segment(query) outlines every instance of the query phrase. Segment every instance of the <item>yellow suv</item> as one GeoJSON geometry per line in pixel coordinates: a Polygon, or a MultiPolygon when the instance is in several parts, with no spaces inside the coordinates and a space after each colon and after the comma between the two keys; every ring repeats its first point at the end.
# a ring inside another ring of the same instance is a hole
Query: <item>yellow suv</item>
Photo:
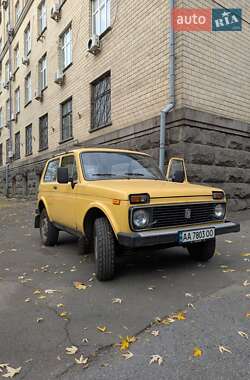
{"type": "Polygon", "coordinates": [[[181,246],[186,247],[192,258],[199,261],[206,261],[214,256],[216,235],[240,231],[240,225],[226,220],[226,200],[224,192],[220,189],[190,184],[187,179],[185,164],[182,159],[174,158],[170,160],[166,177],[161,173],[153,159],[147,154],[125,150],[96,148],[82,148],[56,156],[47,162],[41,180],[38,197],[38,204],[35,221],[35,227],[40,229],[42,243],[47,246],[53,246],[58,243],[59,231],[65,231],[82,239],[84,252],[93,250],[95,259],[97,278],[102,281],[109,280],[114,277],[115,269],[115,257],[121,246],[133,249],[141,247],[164,247],[181,246]]]}

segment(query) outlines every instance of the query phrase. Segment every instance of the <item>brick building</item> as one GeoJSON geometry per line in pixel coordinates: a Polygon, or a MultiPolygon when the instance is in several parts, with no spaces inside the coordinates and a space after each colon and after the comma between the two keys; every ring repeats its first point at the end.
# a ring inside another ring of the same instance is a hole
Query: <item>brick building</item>
{"type": "MultiPolygon", "coordinates": [[[[19,0],[1,1],[0,48],[0,194],[27,196],[35,196],[41,172],[46,159],[59,151],[64,151],[80,145],[106,145],[131,148],[147,151],[159,160],[159,113],[169,101],[169,33],[170,15],[169,0],[19,0]]],[[[167,117],[166,153],[167,157],[178,154],[186,158],[190,180],[223,186],[229,196],[231,207],[242,209],[250,206],[250,70],[249,27],[250,11],[247,0],[237,0],[237,7],[242,8],[243,32],[181,32],[175,33],[175,108],[167,117]]],[[[175,0],[175,7],[210,8],[235,7],[235,0],[175,0]]]]}

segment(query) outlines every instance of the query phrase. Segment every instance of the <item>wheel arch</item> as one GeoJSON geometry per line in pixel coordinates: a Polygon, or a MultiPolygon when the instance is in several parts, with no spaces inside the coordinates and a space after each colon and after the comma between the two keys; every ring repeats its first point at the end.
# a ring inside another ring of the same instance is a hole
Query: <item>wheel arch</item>
{"type": "Polygon", "coordinates": [[[109,215],[109,213],[98,205],[97,205],[90,207],[86,214],[83,221],[83,231],[87,239],[91,239],[93,235],[93,228],[95,220],[100,217],[106,217],[110,224],[113,231],[116,237],[116,234],[113,222],[109,215]]]}
{"type": "Polygon", "coordinates": [[[46,200],[43,198],[41,198],[38,203],[38,208],[40,215],[42,211],[45,207],[48,216],[51,221],[50,213],[47,205],[47,204],[46,200]]]}

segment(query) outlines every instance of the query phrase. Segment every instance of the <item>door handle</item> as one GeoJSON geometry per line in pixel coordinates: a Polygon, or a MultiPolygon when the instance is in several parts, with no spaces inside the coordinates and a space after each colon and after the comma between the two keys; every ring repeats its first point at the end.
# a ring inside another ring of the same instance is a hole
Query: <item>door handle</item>
{"type": "Polygon", "coordinates": [[[53,186],[53,189],[56,190],[58,189],[57,186],[53,186]]]}

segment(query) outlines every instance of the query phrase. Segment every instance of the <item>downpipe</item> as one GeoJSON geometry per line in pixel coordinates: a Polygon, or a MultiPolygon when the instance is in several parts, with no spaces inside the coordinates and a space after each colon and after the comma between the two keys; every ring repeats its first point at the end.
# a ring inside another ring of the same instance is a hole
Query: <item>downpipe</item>
{"type": "Polygon", "coordinates": [[[159,161],[159,168],[164,175],[165,160],[166,146],[166,127],[167,117],[169,113],[174,109],[175,105],[175,40],[173,24],[173,18],[172,16],[175,5],[175,0],[169,0],[170,25],[169,32],[169,47],[168,45],[169,53],[169,97],[170,101],[164,108],[160,113],[160,138],[159,161]]]}

